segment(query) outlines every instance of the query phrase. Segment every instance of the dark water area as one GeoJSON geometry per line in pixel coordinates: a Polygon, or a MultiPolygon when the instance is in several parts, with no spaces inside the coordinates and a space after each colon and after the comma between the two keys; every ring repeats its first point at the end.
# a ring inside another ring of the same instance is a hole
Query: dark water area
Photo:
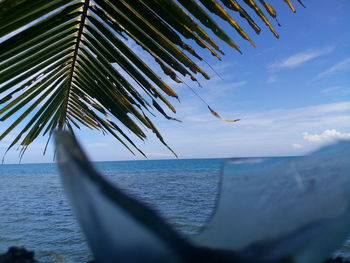
{"type": "MultiPolygon", "coordinates": [[[[56,165],[52,164],[23,164],[19,165],[0,165],[0,252],[5,252],[8,247],[23,245],[31,250],[35,250],[37,259],[41,262],[86,262],[92,258],[83,236],[74,218],[62,189],[56,165]]],[[[95,163],[96,167],[105,175],[122,189],[152,206],[162,214],[174,227],[185,235],[191,235],[197,233],[209,218],[214,208],[217,195],[220,169],[224,159],[189,159],[185,160],[159,160],[108,162],[95,163]]]]}

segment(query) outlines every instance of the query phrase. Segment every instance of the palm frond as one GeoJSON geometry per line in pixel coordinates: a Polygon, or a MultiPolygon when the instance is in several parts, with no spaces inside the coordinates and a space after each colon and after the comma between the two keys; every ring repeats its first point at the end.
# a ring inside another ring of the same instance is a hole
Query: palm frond
{"type": "MultiPolygon", "coordinates": [[[[257,1],[215,0],[132,0],[1,0],[0,5],[0,99],[0,121],[16,118],[14,122],[0,135],[0,140],[16,130],[17,135],[7,150],[18,144],[22,146],[21,155],[40,134],[51,134],[56,129],[70,130],[85,127],[111,134],[131,151],[136,150],[143,154],[130,137],[130,133],[142,140],[146,139],[145,130],[151,130],[165,146],[170,149],[148,116],[155,109],[167,119],[177,120],[167,114],[163,106],[175,113],[175,109],[165,96],[178,98],[176,92],[148,65],[133,50],[128,44],[128,39],[136,42],[145,52],[149,54],[164,73],[176,82],[182,82],[181,78],[187,76],[196,82],[198,73],[208,80],[209,76],[194,60],[204,60],[198,52],[199,46],[220,60],[223,53],[214,37],[240,52],[240,48],[218,23],[216,17],[232,26],[241,37],[255,46],[252,40],[232,15],[241,16],[257,34],[262,30],[249,13],[254,12],[278,38],[278,35],[262,8],[272,17],[276,17],[276,10],[264,0],[257,1]],[[22,122],[24,126],[18,133],[16,129],[22,122]]],[[[285,1],[295,13],[295,8],[290,0],[285,1]]],[[[222,117],[209,107],[210,111],[217,117],[222,117]]]]}

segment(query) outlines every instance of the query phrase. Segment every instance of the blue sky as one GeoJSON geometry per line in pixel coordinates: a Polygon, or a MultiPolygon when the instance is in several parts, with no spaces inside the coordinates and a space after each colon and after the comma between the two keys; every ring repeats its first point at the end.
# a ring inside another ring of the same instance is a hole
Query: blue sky
{"type": "MultiPolygon", "coordinates": [[[[183,123],[165,120],[159,113],[153,120],[163,135],[166,141],[181,158],[194,158],[296,155],[304,154],[335,139],[350,138],[350,41],[348,12],[350,5],[349,0],[325,1],[305,1],[306,10],[297,4],[297,14],[292,13],[282,0],[275,4],[278,15],[278,19],[283,27],[276,27],[281,39],[276,39],[263,24],[259,23],[264,31],[258,36],[249,28],[244,27],[256,44],[256,48],[251,47],[249,43],[240,38],[233,29],[225,27],[242,48],[243,56],[221,43],[226,54],[221,62],[202,51],[208,63],[222,76],[222,80],[204,63],[198,62],[212,77],[210,81],[201,80],[202,89],[188,79],[187,82],[223,117],[231,119],[242,118],[238,123],[226,123],[212,116],[204,104],[186,86],[168,81],[180,96],[181,103],[171,100],[177,111],[176,117],[183,123]]],[[[97,161],[145,159],[139,155],[133,156],[110,136],[104,136],[98,132],[85,130],[76,133],[92,159],[97,161]]],[[[152,134],[148,133],[149,139],[145,143],[136,141],[138,146],[148,155],[149,159],[175,158],[152,134]]],[[[44,157],[42,153],[47,137],[33,143],[24,156],[22,162],[51,162],[53,158],[53,144],[47,153],[44,157]]],[[[18,163],[18,152],[13,150],[6,155],[5,163],[18,163]]],[[[14,134],[0,142],[0,157],[4,152],[14,134]]],[[[0,132],[12,121],[1,123],[0,132]]],[[[146,61],[157,67],[149,58],[145,57],[146,61]]],[[[136,51],[140,51],[136,44],[131,43],[136,51]]]]}

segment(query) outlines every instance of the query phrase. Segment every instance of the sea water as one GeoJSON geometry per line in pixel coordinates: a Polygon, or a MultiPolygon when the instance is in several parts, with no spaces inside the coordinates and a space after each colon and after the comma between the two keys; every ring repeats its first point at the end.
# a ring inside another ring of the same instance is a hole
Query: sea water
{"type": "MultiPolygon", "coordinates": [[[[36,257],[41,262],[49,263],[54,262],[85,263],[92,258],[83,236],[76,222],[63,191],[57,169],[56,164],[21,164],[17,165],[0,165],[0,253],[5,252],[9,246],[24,246],[30,250],[35,250],[36,257]]],[[[103,162],[94,163],[98,170],[124,191],[150,205],[155,209],[179,231],[184,235],[197,234],[210,217],[214,209],[217,196],[221,166],[225,159],[184,159],[182,160],[153,160],[137,161],[103,162]]]]}
{"type": "MultiPolygon", "coordinates": [[[[0,165],[0,253],[5,252],[9,246],[24,246],[30,250],[35,250],[37,259],[43,263],[59,262],[76,263],[84,263],[93,259],[84,238],[74,217],[62,188],[56,164],[21,164],[19,165],[0,165]]],[[[107,162],[99,162],[94,164],[98,170],[124,191],[148,204],[158,211],[175,228],[184,235],[192,235],[198,233],[212,215],[219,190],[219,182],[221,166],[226,159],[188,159],[184,160],[158,160],[107,162]]],[[[337,254],[350,258],[350,241],[349,239],[337,254]]]]}

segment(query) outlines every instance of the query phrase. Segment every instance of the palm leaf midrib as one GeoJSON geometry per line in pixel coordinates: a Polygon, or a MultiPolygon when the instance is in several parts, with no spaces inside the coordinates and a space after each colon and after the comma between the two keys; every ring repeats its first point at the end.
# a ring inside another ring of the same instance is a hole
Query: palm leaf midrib
{"type": "MultiPolygon", "coordinates": [[[[162,106],[175,113],[175,109],[165,95],[178,99],[177,94],[163,78],[153,70],[153,65],[145,62],[141,56],[130,47],[128,43],[136,43],[144,50],[166,76],[179,83],[184,82],[186,77],[198,82],[197,76],[210,77],[193,59],[206,60],[192,45],[194,43],[210,52],[213,56],[221,60],[220,55],[224,53],[214,39],[216,37],[233,48],[240,49],[213,16],[215,15],[229,23],[243,38],[253,43],[236,21],[225,10],[223,6],[244,18],[257,34],[260,28],[245,10],[250,10],[277,36],[273,26],[255,0],[243,0],[239,3],[235,0],[177,0],[37,0],[2,0],[0,6],[0,94],[0,122],[16,117],[0,135],[0,141],[24,123],[24,128],[20,130],[8,149],[18,143],[25,150],[32,141],[40,134],[51,134],[56,128],[73,130],[74,126],[78,129],[82,126],[111,134],[130,150],[135,149],[143,154],[129,137],[128,133],[141,139],[145,139],[147,130],[153,132],[164,145],[169,148],[148,116],[153,110],[172,120],[177,120],[167,115],[162,106]]],[[[271,16],[276,17],[274,9],[263,0],[259,0],[271,16]]],[[[211,113],[218,118],[225,120],[209,107],[211,113]]],[[[290,0],[285,0],[294,12],[295,10],[290,0]]]]}
{"type": "Polygon", "coordinates": [[[64,108],[65,116],[60,121],[59,127],[62,128],[64,125],[66,121],[67,116],[67,112],[70,98],[70,92],[71,94],[73,76],[75,72],[76,68],[76,62],[78,58],[81,42],[83,35],[83,31],[85,26],[85,22],[88,14],[88,9],[90,4],[90,0],[85,0],[84,2],[83,9],[81,14],[79,26],[76,39],[76,43],[74,48],[72,52],[73,52],[71,67],[68,79],[68,83],[67,94],[65,103],[64,108]]]}

